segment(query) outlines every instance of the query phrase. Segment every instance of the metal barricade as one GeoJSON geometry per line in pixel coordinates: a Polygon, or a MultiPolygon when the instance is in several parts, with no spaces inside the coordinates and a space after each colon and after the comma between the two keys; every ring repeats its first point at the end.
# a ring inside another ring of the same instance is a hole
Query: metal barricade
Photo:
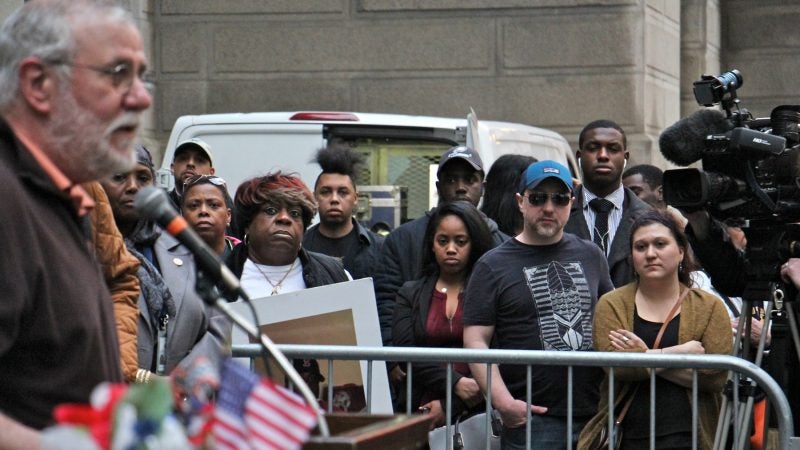
{"type": "MultiPolygon", "coordinates": [[[[289,358],[311,358],[328,360],[328,371],[333,371],[333,360],[367,361],[366,395],[367,411],[371,413],[371,397],[375,371],[386,361],[408,362],[411,369],[416,362],[446,363],[451,372],[453,363],[515,364],[528,366],[527,401],[530,410],[531,374],[531,365],[569,366],[568,409],[568,434],[571,429],[572,421],[571,413],[572,402],[571,367],[578,366],[610,367],[609,409],[613,408],[613,368],[684,368],[693,370],[692,405],[693,431],[692,448],[697,448],[697,414],[698,370],[711,369],[731,371],[738,376],[750,378],[765,392],[775,413],[778,424],[778,440],[780,449],[790,449],[794,432],[790,406],[779,384],[761,368],[744,359],[726,355],[633,354],[625,353],[504,350],[486,350],[426,348],[296,345],[278,345],[279,349],[289,358]]],[[[258,358],[262,353],[257,343],[233,346],[233,357],[258,358]]],[[[651,449],[654,445],[654,403],[651,401],[651,449]]],[[[447,427],[451,426],[450,420],[451,390],[447,392],[447,427]]],[[[653,371],[650,382],[651,393],[655,388],[655,375],[653,371]]],[[[413,372],[409,372],[407,385],[410,389],[413,372]]],[[[329,384],[328,388],[329,406],[333,386],[329,384]]],[[[487,400],[487,413],[491,406],[491,396],[487,400]]],[[[448,431],[447,447],[451,448],[450,436],[448,431]]],[[[410,403],[406,412],[410,414],[410,403]]],[[[613,418],[612,410],[609,418],[613,418]]]]}

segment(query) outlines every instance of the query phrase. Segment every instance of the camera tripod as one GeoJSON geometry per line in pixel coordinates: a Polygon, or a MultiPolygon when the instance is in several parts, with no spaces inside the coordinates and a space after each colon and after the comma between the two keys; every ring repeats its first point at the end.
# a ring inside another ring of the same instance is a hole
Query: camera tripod
{"type": "MultiPolygon", "coordinates": [[[[765,315],[760,336],[754,357],[750,357],[750,341],[752,322],[752,309],[754,301],[748,297],[743,299],[740,316],[734,341],[733,356],[738,356],[752,361],[761,368],[767,337],[772,325],[773,352],[776,348],[775,343],[784,339],[785,328],[788,323],[796,356],[800,362],[800,335],[792,303],[786,300],[785,291],[772,282],[770,287],[771,301],[758,301],[765,303],[765,315]]],[[[736,450],[745,450],[750,448],[750,437],[752,430],[751,419],[757,388],[754,381],[740,378],[739,374],[732,373],[729,378],[722,404],[714,442],[714,450],[723,450],[729,448],[736,450]],[[732,446],[728,447],[729,434],[733,431],[732,446]]],[[[768,440],[769,405],[766,406],[764,422],[765,422],[762,448],[767,448],[768,440]]],[[[785,382],[780,384],[786,389],[785,382]]]]}

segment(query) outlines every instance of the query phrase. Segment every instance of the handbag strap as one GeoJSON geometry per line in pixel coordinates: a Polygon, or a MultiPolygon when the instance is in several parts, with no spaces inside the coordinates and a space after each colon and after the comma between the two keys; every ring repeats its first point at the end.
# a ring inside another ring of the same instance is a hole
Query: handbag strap
{"type": "Polygon", "coordinates": [[[660,346],[661,340],[669,322],[674,318],[683,301],[688,294],[689,290],[688,288],[683,291],[674,305],[670,311],[666,319],[661,326],[656,338],[654,342],[653,349],[658,349],[660,346]]]}
{"type": "MultiPolygon", "coordinates": [[[[683,301],[688,294],[689,290],[688,288],[683,291],[670,311],[666,319],[661,326],[654,342],[653,349],[659,348],[663,335],[668,325],[675,316],[683,301]]],[[[637,384],[636,386],[629,396],[615,420],[615,424],[618,426],[622,422],[630,407],[640,384],[637,384]]]]}

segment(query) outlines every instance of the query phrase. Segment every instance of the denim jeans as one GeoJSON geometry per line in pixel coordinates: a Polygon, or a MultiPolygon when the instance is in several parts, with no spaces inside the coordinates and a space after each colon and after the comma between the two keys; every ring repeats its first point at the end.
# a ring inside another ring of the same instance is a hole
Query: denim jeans
{"type": "MultiPolygon", "coordinates": [[[[563,417],[543,415],[533,415],[531,423],[531,450],[554,450],[567,449],[566,435],[567,431],[567,418],[563,417]]],[[[526,444],[525,433],[526,425],[516,428],[503,428],[501,435],[501,450],[526,450],[526,444]]],[[[582,429],[592,416],[573,418],[572,429],[572,448],[576,449],[578,438],[582,429]]]]}

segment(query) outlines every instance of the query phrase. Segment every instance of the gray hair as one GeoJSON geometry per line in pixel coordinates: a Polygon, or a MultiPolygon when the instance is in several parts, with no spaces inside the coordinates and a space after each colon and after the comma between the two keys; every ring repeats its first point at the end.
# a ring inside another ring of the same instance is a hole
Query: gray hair
{"type": "MultiPolygon", "coordinates": [[[[18,70],[23,59],[33,56],[50,63],[71,63],[77,50],[74,35],[75,29],[98,18],[110,21],[121,21],[136,25],[129,13],[115,2],[108,0],[33,0],[26,3],[7,18],[0,28],[0,112],[7,112],[19,98],[19,85],[18,70]]],[[[70,79],[71,71],[68,65],[61,64],[55,69],[60,82],[65,82],[70,79]]]]}

